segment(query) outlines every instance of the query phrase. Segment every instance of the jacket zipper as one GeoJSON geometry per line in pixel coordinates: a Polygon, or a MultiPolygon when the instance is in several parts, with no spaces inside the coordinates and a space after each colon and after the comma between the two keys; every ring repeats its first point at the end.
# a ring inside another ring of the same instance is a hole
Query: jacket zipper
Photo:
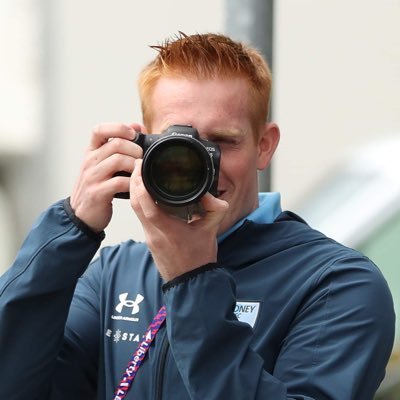
{"type": "Polygon", "coordinates": [[[155,400],[162,400],[162,394],[164,381],[165,369],[166,361],[169,349],[169,343],[167,334],[165,329],[165,333],[162,339],[161,347],[157,369],[156,373],[155,390],[155,400]]]}

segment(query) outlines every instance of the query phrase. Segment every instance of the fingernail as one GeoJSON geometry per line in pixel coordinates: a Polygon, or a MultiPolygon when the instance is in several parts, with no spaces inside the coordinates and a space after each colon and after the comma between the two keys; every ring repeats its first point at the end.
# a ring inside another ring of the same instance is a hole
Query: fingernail
{"type": "Polygon", "coordinates": [[[137,134],[135,130],[132,128],[130,128],[129,131],[129,135],[131,139],[135,139],[136,138],[136,134],[137,134]]]}

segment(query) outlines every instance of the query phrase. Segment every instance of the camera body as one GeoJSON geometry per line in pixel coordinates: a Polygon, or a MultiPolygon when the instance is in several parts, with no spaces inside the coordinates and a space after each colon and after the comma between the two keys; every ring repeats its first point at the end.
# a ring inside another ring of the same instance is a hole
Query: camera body
{"type": "MultiPolygon", "coordinates": [[[[143,149],[142,177],[145,187],[156,202],[168,207],[186,207],[198,203],[201,197],[208,192],[216,196],[217,192],[220,158],[220,150],[218,145],[210,141],[201,139],[196,129],[188,125],[172,125],[161,134],[147,134],[139,133],[133,141],[143,149]]],[[[117,193],[116,198],[129,198],[129,193],[117,193]]],[[[125,171],[117,174],[129,176],[125,171]]]]}

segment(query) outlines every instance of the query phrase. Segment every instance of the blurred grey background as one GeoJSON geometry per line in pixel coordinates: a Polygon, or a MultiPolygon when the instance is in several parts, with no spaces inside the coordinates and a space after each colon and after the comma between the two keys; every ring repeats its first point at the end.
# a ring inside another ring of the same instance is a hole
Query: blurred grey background
{"type": "MultiPolygon", "coordinates": [[[[141,122],[136,86],[137,73],[155,54],[149,45],[157,44],[181,31],[191,33],[212,31],[230,34],[238,39],[252,40],[255,33],[266,32],[274,78],[272,117],[281,127],[281,143],[272,165],[271,189],[282,193],[283,207],[300,213],[315,227],[350,246],[362,249],[381,267],[391,286],[398,310],[400,302],[399,244],[400,238],[400,15],[400,0],[302,0],[250,1],[208,0],[188,2],[181,0],[137,2],[126,0],[114,2],[103,0],[1,0],[0,9],[0,273],[8,267],[30,226],[39,213],[51,203],[69,195],[77,175],[93,126],[101,122],[141,122]],[[268,16],[257,15],[257,6],[264,10],[270,5],[268,16]]],[[[143,233],[126,200],[116,200],[114,217],[104,245],[131,238],[142,241],[143,233]]]]}

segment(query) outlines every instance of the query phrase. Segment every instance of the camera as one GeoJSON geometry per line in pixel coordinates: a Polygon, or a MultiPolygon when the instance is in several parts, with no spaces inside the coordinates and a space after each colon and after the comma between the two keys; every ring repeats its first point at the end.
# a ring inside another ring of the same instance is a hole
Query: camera
{"type": "MultiPolygon", "coordinates": [[[[143,149],[142,178],[146,189],[156,202],[169,208],[167,209],[192,206],[197,203],[204,194],[208,192],[216,196],[217,192],[220,158],[220,150],[218,145],[208,140],[200,139],[198,131],[190,125],[172,125],[161,134],[147,134],[139,133],[133,141],[143,149]]],[[[123,198],[129,198],[129,193],[117,193],[114,197],[123,198]]],[[[130,176],[130,174],[122,171],[116,175],[130,176]]],[[[179,212],[171,211],[176,214],[179,212]]]]}

